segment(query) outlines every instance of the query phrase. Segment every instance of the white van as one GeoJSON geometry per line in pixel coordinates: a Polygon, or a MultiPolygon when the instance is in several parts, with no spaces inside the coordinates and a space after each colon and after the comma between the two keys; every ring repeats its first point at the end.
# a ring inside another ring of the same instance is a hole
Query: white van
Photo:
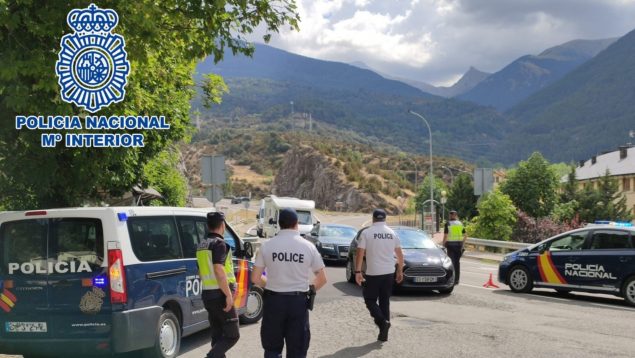
{"type": "Polygon", "coordinates": [[[298,215],[299,223],[299,230],[301,235],[308,235],[317,221],[314,214],[315,210],[315,202],[312,200],[303,200],[295,198],[285,197],[278,197],[274,195],[270,195],[263,199],[264,204],[263,229],[262,228],[263,237],[270,238],[276,235],[279,231],[278,220],[278,216],[280,209],[287,208],[291,208],[295,209],[298,215]]]}
{"type": "MultiPolygon", "coordinates": [[[[210,209],[155,207],[107,207],[103,208],[76,208],[0,213],[0,353],[21,354],[26,357],[107,355],[142,350],[145,356],[172,358],[178,355],[181,337],[208,328],[208,316],[202,301],[200,280],[195,256],[197,244],[207,236],[206,214],[210,209]]],[[[249,278],[253,265],[249,260],[254,253],[250,243],[244,243],[228,225],[224,239],[233,249],[237,283],[235,305],[243,323],[257,322],[262,314],[262,290],[252,285],[249,278]]]]}

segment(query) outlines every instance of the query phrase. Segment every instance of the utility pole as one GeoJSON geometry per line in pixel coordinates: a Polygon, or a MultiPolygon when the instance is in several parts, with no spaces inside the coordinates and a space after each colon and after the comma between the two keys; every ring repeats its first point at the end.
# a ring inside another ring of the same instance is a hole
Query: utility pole
{"type": "Polygon", "coordinates": [[[311,133],[312,129],[312,115],[313,114],[309,113],[309,130],[311,133]]]}

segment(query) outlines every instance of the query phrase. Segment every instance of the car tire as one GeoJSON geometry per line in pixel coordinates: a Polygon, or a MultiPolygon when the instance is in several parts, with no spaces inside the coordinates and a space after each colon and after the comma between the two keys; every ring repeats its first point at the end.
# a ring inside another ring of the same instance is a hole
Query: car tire
{"type": "Polygon", "coordinates": [[[264,292],[261,287],[253,286],[249,293],[247,300],[247,312],[239,316],[239,320],[241,324],[250,324],[257,323],[261,319],[263,315],[264,299],[264,292]]]}
{"type": "Polygon", "coordinates": [[[633,276],[628,279],[627,279],[622,288],[622,295],[626,302],[631,306],[635,306],[635,276],[633,276]]]}
{"type": "Polygon", "coordinates": [[[346,269],[345,276],[346,274],[346,280],[350,283],[355,283],[355,276],[354,272],[353,263],[351,259],[347,260],[346,269]]]}
{"type": "Polygon", "coordinates": [[[533,288],[533,282],[529,270],[523,266],[519,265],[511,268],[509,272],[507,281],[510,288],[513,292],[522,293],[526,293],[530,292],[533,288]]]}
{"type": "Polygon", "coordinates": [[[451,294],[453,291],[454,290],[454,286],[451,286],[451,287],[444,289],[440,289],[438,290],[440,294],[445,294],[443,295],[451,294]]]}
{"type": "Polygon", "coordinates": [[[156,338],[154,346],[145,350],[144,353],[144,357],[149,358],[154,358],[158,357],[165,358],[176,358],[179,352],[181,341],[181,329],[179,321],[176,315],[172,311],[165,309],[159,318],[156,329],[156,338]]]}

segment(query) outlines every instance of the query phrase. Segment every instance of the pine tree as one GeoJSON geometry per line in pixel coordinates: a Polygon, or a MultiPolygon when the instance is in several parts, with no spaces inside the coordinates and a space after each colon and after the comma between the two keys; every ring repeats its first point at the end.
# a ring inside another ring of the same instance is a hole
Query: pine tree
{"type": "Polygon", "coordinates": [[[477,198],[474,194],[474,187],[470,176],[466,174],[460,174],[455,179],[449,191],[448,200],[446,206],[448,209],[457,211],[460,219],[470,219],[477,215],[476,205],[477,201],[477,198]]]}
{"type": "Polygon", "coordinates": [[[619,190],[619,184],[617,179],[611,176],[609,171],[607,170],[603,176],[599,178],[597,194],[598,196],[598,214],[604,217],[598,217],[598,219],[621,221],[630,221],[632,217],[626,204],[626,197],[619,190]]]}

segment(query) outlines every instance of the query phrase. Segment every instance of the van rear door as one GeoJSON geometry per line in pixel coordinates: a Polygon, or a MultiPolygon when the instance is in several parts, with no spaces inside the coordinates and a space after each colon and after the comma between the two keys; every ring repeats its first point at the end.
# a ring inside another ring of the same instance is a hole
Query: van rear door
{"type": "Polygon", "coordinates": [[[44,270],[47,265],[47,234],[48,225],[46,219],[31,219],[5,222],[0,225],[0,337],[27,340],[48,337],[51,331],[46,315],[48,306],[47,274],[44,270]]]}

